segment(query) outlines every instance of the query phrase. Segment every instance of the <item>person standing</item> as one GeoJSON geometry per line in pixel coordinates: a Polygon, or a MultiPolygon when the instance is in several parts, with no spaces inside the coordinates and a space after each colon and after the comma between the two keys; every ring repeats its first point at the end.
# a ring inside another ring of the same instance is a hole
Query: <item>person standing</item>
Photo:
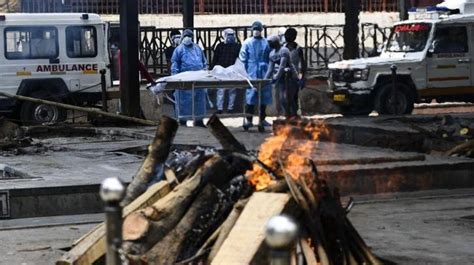
{"type": "MultiPolygon", "coordinates": [[[[268,69],[269,56],[270,50],[267,40],[262,37],[263,25],[261,22],[257,21],[252,24],[252,37],[249,38],[244,42],[240,51],[239,58],[245,66],[247,72],[251,79],[263,79],[268,69]]],[[[265,121],[266,113],[266,106],[272,104],[272,87],[270,83],[262,88],[261,95],[260,121],[263,126],[269,126],[270,124],[265,121]]],[[[246,90],[246,112],[253,115],[255,112],[255,107],[258,103],[258,91],[252,87],[246,90]]],[[[253,116],[248,116],[244,122],[244,129],[247,130],[253,126],[253,116]]]]}
{"type": "MultiPolygon", "coordinates": [[[[208,64],[204,54],[200,47],[192,41],[194,36],[192,29],[184,30],[181,44],[175,49],[171,61],[172,65],[170,74],[175,75],[183,72],[192,71],[207,70],[208,64]]],[[[186,125],[186,121],[194,114],[195,120],[194,121],[194,126],[205,127],[203,119],[206,114],[206,93],[205,89],[195,89],[194,93],[190,90],[176,90],[174,94],[176,101],[175,108],[177,117],[181,125],[186,125]],[[192,105],[194,101],[194,113],[192,105]]]]}
{"type": "Polygon", "coordinates": [[[289,49],[281,45],[279,36],[275,35],[269,37],[267,40],[272,51],[270,53],[270,63],[269,68],[264,79],[272,79],[272,83],[275,83],[280,93],[280,102],[282,109],[284,109],[287,118],[296,117],[298,108],[297,103],[293,100],[298,90],[298,74],[291,60],[289,49]]]}
{"type": "Polygon", "coordinates": [[[303,50],[303,48],[299,46],[296,41],[297,33],[296,29],[292,28],[288,28],[285,33],[285,37],[286,43],[284,46],[289,49],[290,53],[290,59],[298,74],[298,88],[294,96],[293,100],[299,109],[299,92],[305,87],[307,71],[307,65],[303,50]]]}
{"type": "MultiPolygon", "coordinates": [[[[236,35],[233,29],[228,28],[223,31],[224,41],[223,43],[218,44],[214,52],[212,67],[219,65],[223,67],[228,67],[235,64],[236,59],[239,57],[239,53],[241,48],[241,45],[237,43],[236,35]]],[[[225,89],[219,89],[217,92],[217,114],[222,114],[224,109],[225,93],[225,89]]],[[[228,89],[229,100],[228,101],[228,107],[227,109],[229,113],[233,113],[236,96],[236,88],[232,89],[228,89]]]]}
{"type": "Polygon", "coordinates": [[[171,67],[171,61],[174,51],[176,48],[176,47],[180,45],[181,39],[181,33],[179,30],[175,29],[173,29],[170,34],[170,36],[171,46],[167,47],[164,52],[165,52],[166,61],[169,67],[170,69],[171,67]]]}

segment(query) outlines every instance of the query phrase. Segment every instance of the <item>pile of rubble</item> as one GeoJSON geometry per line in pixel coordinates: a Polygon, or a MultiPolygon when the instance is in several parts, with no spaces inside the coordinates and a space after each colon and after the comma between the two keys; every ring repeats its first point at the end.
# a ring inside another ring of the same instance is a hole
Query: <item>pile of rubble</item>
{"type": "MultiPolygon", "coordinates": [[[[221,144],[223,150],[201,149],[186,151],[172,151],[172,145],[178,126],[176,121],[167,117],[162,118],[154,139],[148,149],[148,153],[142,165],[129,186],[123,201],[123,243],[120,251],[125,259],[135,264],[232,264],[236,262],[242,264],[268,264],[268,248],[264,242],[264,227],[269,218],[282,213],[291,216],[299,225],[299,236],[291,250],[300,264],[382,264],[373,254],[346,216],[352,204],[350,200],[344,207],[337,187],[331,187],[319,177],[316,165],[295,146],[292,154],[283,134],[268,139],[257,155],[246,150],[214,115],[208,123],[208,128],[221,144]],[[287,147],[283,153],[281,146],[287,147]]],[[[102,224],[76,242],[72,249],[59,260],[56,264],[83,264],[94,263],[105,255],[105,228],[102,224]]]]}

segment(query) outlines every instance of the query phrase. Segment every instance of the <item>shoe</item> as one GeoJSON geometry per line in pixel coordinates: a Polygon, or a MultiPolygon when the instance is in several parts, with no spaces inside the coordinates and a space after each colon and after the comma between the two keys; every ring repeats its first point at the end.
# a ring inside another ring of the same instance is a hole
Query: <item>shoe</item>
{"type": "Polygon", "coordinates": [[[198,127],[207,128],[203,121],[204,120],[199,120],[194,122],[194,127],[198,127]]]}
{"type": "Polygon", "coordinates": [[[214,113],[218,115],[223,114],[223,110],[218,110],[214,113]]]}
{"type": "Polygon", "coordinates": [[[272,125],[268,122],[265,120],[263,120],[262,125],[265,127],[271,127],[272,125]]]}
{"type": "Polygon", "coordinates": [[[236,111],[232,109],[228,109],[227,112],[227,113],[232,114],[236,113],[234,112],[236,111]]]}
{"type": "Polygon", "coordinates": [[[247,131],[252,127],[254,126],[253,123],[246,121],[245,120],[243,127],[245,131],[247,131]]]}
{"type": "Polygon", "coordinates": [[[180,120],[179,123],[181,126],[187,126],[187,121],[183,120],[180,120]]]}

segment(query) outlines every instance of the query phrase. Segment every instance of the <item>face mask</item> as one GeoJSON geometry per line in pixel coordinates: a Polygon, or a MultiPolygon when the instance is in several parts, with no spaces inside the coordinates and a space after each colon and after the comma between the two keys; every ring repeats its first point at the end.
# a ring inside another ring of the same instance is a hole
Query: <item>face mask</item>
{"type": "Polygon", "coordinates": [[[262,33],[262,32],[257,30],[253,30],[253,36],[256,37],[261,37],[262,33]]]}
{"type": "Polygon", "coordinates": [[[286,43],[286,40],[284,35],[281,35],[280,38],[280,43],[282,44],[286,43]]]}
{"type": "Polygon", "coordinates": [[[228,35],[226,39],[226,43],[227,43],[231,44],[236,42],[236,39],[234,35],[228,35]]]}
{"type": "Polygon", "coordinates": [[[180,42],[181,37],[179,36],[174,36],[172,39],[173,46],[177,46],[181,43],[180,42]]]}
{"type": "Polygon", "coordinates": [[[188,36],[187,36],[183,38],[182,43],[187,46],[191,45],[192,43],[192,38],[188,36]]]}

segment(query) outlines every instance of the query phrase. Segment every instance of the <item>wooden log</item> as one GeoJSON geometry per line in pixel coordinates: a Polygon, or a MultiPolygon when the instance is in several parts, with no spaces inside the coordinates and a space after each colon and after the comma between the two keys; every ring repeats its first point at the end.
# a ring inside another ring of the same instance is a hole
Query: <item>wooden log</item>
{"type": "Polygon", "coordinates": [[[309,243],[307,239],[301,239],[300,242],[302,250],[303,253],[306,260],[306,264],[318,264],[315,254],[309,243]]]}
{"type": "Polygon", "coordinates": [[[469,152],[471,153],[471,156],[474,152],[474,140],[470,140],[462,143],[456,146],[444,154],[449,155],[447,156],[457,155],[461,154],[462,155],[469,152]]]}
{"type": "Polygon", "coordinates": [[[228,163],[224,161],[220,156],[216,155],[211,158],[196,172],[194,176],[186,180],[180,184],[169,194],[151,206],[132,214],[125,219],[123,224],[124,248],[125,252],[131,256],[138,258],[166,236],[172,230],[185,214],[195,197],[207,183],[211,183],[215,185],[221,184],[222,179],[228,179],[227,173],[230,172],[228,163]]]}
{"type": "Polygon", "coordinates": [[[207,124],[207,126],[212,134],[219,142],[224,149],[230,151],[243,152],[247,151],[246,150],[245,146],[238,141],[232,134],[227,127],[223,125],[219,118],[218,118],[216,114],[212,115],[207,124]]]}
{"type": "Polygon", "coordinates": [[[79,111],[92,114],[99,115],[110,118],[122,120],[130,122],[150,126],[157,126],[160,124],[155,121],[147,120],[131,117],[120,115],[113,113],[105,112],[95,108],[85,107],[81,107],[68,104],[51,101],[37,98],[27,97],[28,96],[15,95],[3,92],[0,92],[0,96],[16,99],[22,101],[27,101],[36,103],[41,104],[45,104],[62,108],[66,109],[79,111]]]}
{"type": "Polygon", "coordinates": [[[196,223],[201,222],[200,218],[210,213],[218,202],[218,192],[216,188],[211,185],[207,185],[196,198],[189,209],[173,230],[169,232],[166,236],[151,248],[142,258],[143,261],[150,265],[157,264],[174,264],[177,260],[179,253],[183,250],[183,246],[186,244],[186,240],[189,240],[192,234],[192,230],[196,225],[196,223]]]}
{"type": "Polygon", "coordinates": [[[169,154],[173,140],[176,134],[179,125],[177,121],[167,116],[162,116],[160,120],[160,125],[157,129],[154,139],[148,148],[148,153],[142,165],[130,184],[128,185],[125,198],[122,202],[122,205],[127,205],[137,198],[141,194],[146,191],[151,179],[157,174],[157,168],[164,164],[169,154]]]}
{"type": "Polygon", "coordinates": [[[253,194],[233,228],[211,264],[251,264],[252,260],[264,241],[265,235],[265,226],[269,219],[274,216],[283,212],[285,208],[290,201],[290,196],[287,194],[257,192],[253,194]]]}
{"type": "Polygon", "coordinates": [[[217,239],[208,257],[208,264],[210,264],[217,254],[222,246],[224,242],[227,238],[232,229],[240,216],[245,206],[248,202],[248,198],[240,201],[236,203],[233,209],[222,225],[221,230],[217,239]]]}
{"type": "MultiPolygon", "coordinates": [[[[105,225],[102,223],[94,228],[88,233],[79,239],[73,244],[73,248],[62,256],[56,263],[58,265],[84,265],[92,264],[105,254],[106,247],[105,236],[105,225]]],[[[144,207],[151,205],[171,191],[170,187],[167,182],[162,181],[152,186],[143,194],[130,204],[125,207],[123,211],[123,216],[126,217],[131,213],[144,207]]]]}

